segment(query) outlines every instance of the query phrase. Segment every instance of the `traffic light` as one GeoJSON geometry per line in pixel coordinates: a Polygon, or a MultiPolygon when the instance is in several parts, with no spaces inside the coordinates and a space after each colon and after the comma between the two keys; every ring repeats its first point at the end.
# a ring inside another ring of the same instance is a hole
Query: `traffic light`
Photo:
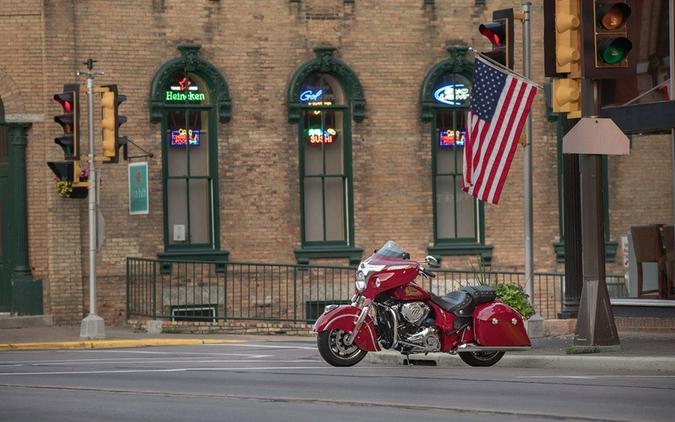
{"type": "Polygon", "coordinates": [[[127,138],[119,136],[119,127],[128,120],[125,116],[120,116],[118,110],[120,104],[127,100],[126,96],[119,94],[116,85],[104,85],[101,90],[101,113],[102,143],[103,157],[107,159],[105,162],[110,163],[117,163],[119,160],[119,149],[123,146],[123,157],[127,160],[127,138]]]}
{"type": "Polygon", "coordinates": [[[492,51],[480,53],[512,70],[514,66],[513,51],[514,47],[513,28],[514,14],[513,9],[501,9],[493,12],[492,21],[479,25],[479,32],[489,40],[492,44],[492,51]]]}
{"type": "Polygon", "coordinates": [[[64,133],[53,141],[63,149],[65,160],[79,160],[80,149],[79,128],[79,121],[80,117],[79,108],[79,84],[65,84],[63,92],[55,94],[53,98],[60,104],[63,110],[63,114],[54,116],[54,121],[60,124],[64,133]]]}
{"type": "Polygon", "coordinates": [[[567,118],[570,119],[581,118],[581,79],[565,78],[563,79],[553,79],[552,102],[552,107],[554,112],[567,113],[567,118]]]}
{"type": "Polygon", "coordinates": [[[581,66],[580,64],[581,54],[580,21],[579,0],[556,0],[555,5],[555,46],[556,68],[556,73],[565,73],[572,77],[580,77],[581,66]]]}
{"type": "Polygon", "coordinates": [[[553,80],[552,95],[552,107],[554,112],[566,113],[568,119],[581,118],[581,112],[581,47],[582,43],[581,32],[580,0],[544,0],[544,25],[545,75],[550,77],[559,78],[553,80]]]}
{"type": "Polygon", "coordinates": [[[584,65],[583,74],[585,78],[594,79],[617,79],[635,76],[638,58],[637,49],[639,43],[640,21],[640,8],[637,0],[594,0],[590,1],[582,1],[582,26],[584,49],[584,65]]]}

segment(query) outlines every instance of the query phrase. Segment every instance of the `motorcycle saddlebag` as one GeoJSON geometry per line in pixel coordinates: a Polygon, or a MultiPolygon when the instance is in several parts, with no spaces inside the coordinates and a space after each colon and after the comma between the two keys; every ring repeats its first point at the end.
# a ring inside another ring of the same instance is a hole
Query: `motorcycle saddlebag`
{"type": "Polygon", "coordinates": [[[531,346],[530,340],[525,329],[524,321],[521,315],[512,308],[500,302],[495,302],[478,305],[473,312],[474,324],[474,336],[477,344],[484,346],[531,346]]]}

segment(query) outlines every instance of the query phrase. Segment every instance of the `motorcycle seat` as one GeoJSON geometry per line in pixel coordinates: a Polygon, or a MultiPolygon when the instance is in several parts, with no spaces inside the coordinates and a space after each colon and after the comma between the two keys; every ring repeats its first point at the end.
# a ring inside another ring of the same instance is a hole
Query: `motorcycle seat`
{"type": "Polygon", "coordinates": [[[494,289],[486,286],[465,286],[461,290],[451,292],[442,297],[431,294],[431,300],[436,304],[446,311],[451,312],[458,316],[470,316],[473,312],[475,305],[494,301],[496,297],[496,293],[494,289]]]}
{"type": "Polygon", "coordinates": [[[437,295],[431,294],[431,301],[446,311],[455,313],[457,315],[463,316],[470,315],[473,310],[473,301],[471,296],[464,291],[460,290],[451,292],[442,297],[437,295]]]}

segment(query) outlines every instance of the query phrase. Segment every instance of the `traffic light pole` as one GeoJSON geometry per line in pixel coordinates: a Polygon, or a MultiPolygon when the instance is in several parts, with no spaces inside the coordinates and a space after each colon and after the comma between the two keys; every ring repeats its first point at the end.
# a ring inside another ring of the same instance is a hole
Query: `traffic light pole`
{"type": "MultiPolygon", "coordinates": [[[[89,147],[88,151],[89,169],[89,174],[88,178],[89,182],[88,207],[89,229],[89,292],[90,304],[89,315],[82,320],[80,335],[81,338],[105,338],[105,324],[103,319],[96,314],[96,258],[97,236],[97,209],[98,185],[96,176],[94,126],[93,114],[94,104],[94,75],[100,75],[104,73],[100,72],[93,72],[94,60],[90,59],[86,62],[88,71],[86,72],[87,78],[88,125],[88,139],[89,147]]],[[[78,76],[84,73],[85,72],[78,72],[78,76]]]]}
{"type": "MultiPolygon", "coordinates": [[[[581,224],[583,283],[574,339],[574,346],[619,346],[619,340],[606,285],[603,205],[602,182],[602,156],[598,154],[580,154],[581,224]]],[[[598,114],[599,81],[582,78],[582,117],[594,117],[598,114]]]]}
{"type": "MultiPolygon", "coordinates": [[[[532,164],[532,150],[533,146],[532,131],[532,116],[529,112],[525,124],[524,133],[526,141],[524,148],[524,206],[525,252],[525,290],[529,298],[529,303],[533,305],[534,297],[533,268],[534,267],[533,248],[533,187],[532,164]]],[[[523,18],[522,16],[523,28],[523,49],[524,75],[526,79],[531,79],[531,30],[530,17],[531,1],[525,0],[522,4],[523,18]]],[[[543,336],[543,318],[537,313],[528,319],[528,332],[531,337],[539,337],[543,336]]]]}

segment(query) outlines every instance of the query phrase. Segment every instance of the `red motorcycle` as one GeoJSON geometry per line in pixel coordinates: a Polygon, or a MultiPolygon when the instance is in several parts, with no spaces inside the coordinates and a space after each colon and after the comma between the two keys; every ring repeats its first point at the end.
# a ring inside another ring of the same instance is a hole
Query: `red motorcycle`
{"type": "MultiPolygon", "coordinates": [[[[396,350],[405,355],[417,353],[443,352],[456,354],[470,366],[492,366],[500,360],[506,351],[528,350],[531,346],[522,316],[512,308],[496,300],[496,291],[486,286],[468,286],[440,297],[428,292],[414,282],[419,274],[430,280],[434,275],[416,262],[410,260],[410,256],[393,241],[388,241],[385,245],[359,264],[356,275],[356,292],[351,305],[328,305],[313,327],[317,335],[318,350],[325,361],[334,366],[352,366],[361,361],[369,351],[379,351],[383,348],[396,350]]],[[[426,261],[429,266],[439,266],[434,257],[427,256],[426,261]]]]}

